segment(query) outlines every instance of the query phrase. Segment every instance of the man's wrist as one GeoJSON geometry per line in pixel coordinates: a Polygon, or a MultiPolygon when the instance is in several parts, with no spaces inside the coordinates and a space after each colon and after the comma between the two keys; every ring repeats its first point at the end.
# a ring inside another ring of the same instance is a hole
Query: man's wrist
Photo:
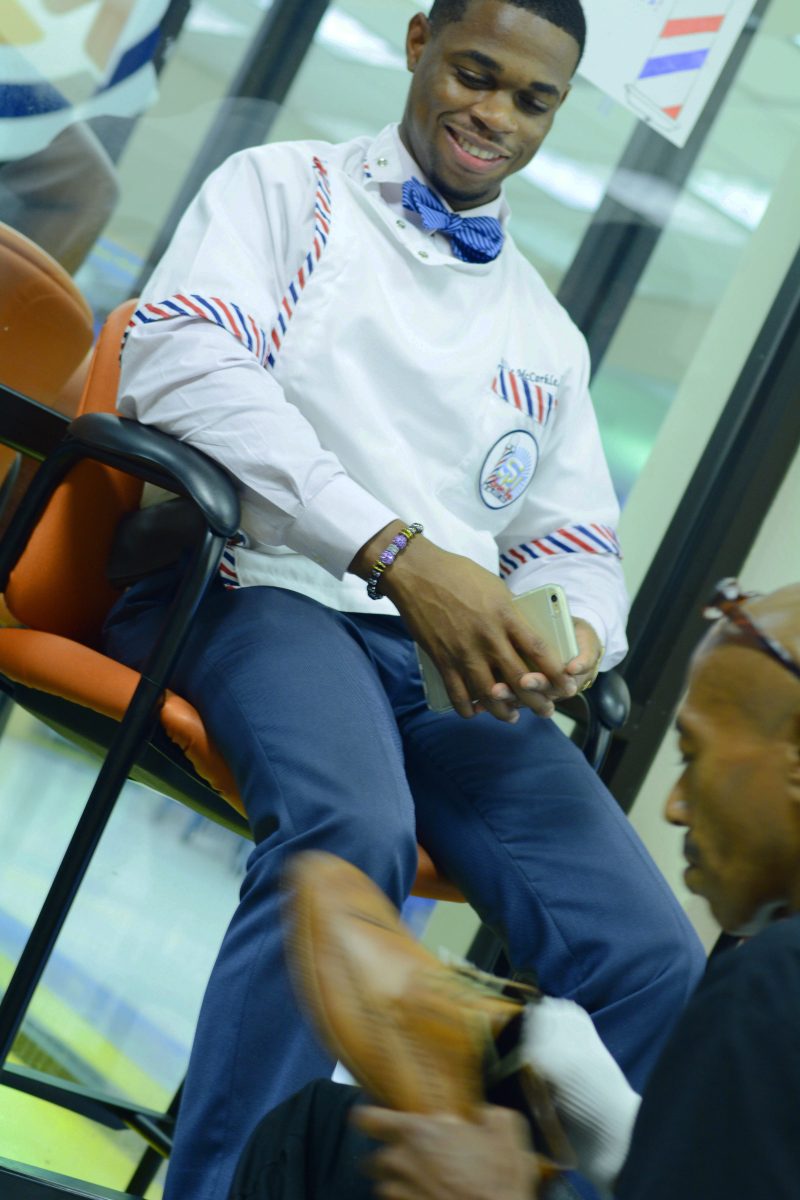
{"type": "Polygon", "coordinates": [[[392,538],[403,531],[404,524],[400,519],[396,519],[382,528],[357,551],[348,568],[349,572],[366,581],[369,577],[375,562],[382,551],[392,538]]]}
{"type": "Polygon", "coordinates": [[[374,563],[367,582],[367,593],[370,599],[374,601],[381,599],[382,593],[380,589],[386,573],[394,564],[398,556],[402,554],[413,540],[423,533],[423,527],[419,522],[403,528],[400,533],[394,535],[388,545],[378,556],[374,563]]]}

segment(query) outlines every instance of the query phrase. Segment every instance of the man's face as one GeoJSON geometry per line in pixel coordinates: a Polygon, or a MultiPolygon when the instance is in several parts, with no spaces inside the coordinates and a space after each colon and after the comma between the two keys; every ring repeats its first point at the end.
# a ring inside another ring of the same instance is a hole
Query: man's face
{"type": "Polygon", "coordinates": [[[434,37],[427,19],[420,13],[410,23],[407,41],[407,61],[413,77],[401,130],[404,142],[433,186],[456,209],[466,209],[487,203],[498,195],[503,180],[526,165],[537,151],[552,124],[556,111],[566,97],[578,57],[578,44],[569,34],[547,21],[504,0],[471,0],[462,20],[448,23],[434,37]]]}
{"type": "Polygon", "coordinates": [[[692,666],[689,690],[677,717],[684,770],[666,804],[666,819],[687,829],[684,850],[688,865],[684,877],[689,890],[706,897],[718,922],[730,932],[754,932],[764,919],[778,911],[800,910],[800,798],[798,794],[798,732],[795,722],[779,721],[774,727],[759,718],[759,694],[768,705],[771,688],[785,684],[778,667],[759,651],[724,641],[698,651],[692,666]]]}

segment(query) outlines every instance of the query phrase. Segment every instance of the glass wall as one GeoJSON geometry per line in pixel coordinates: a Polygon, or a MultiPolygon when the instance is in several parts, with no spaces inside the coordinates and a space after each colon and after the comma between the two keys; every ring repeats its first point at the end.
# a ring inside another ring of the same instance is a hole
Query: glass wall
{"type": "MultiPolygon", "coordinates": [[[[580,76],[545,145],[527,169],[508,183],[515,240],[556,292],[608,188],[644,222],[664,231],[594,383],[594,399],[617,488],[624,501],[648,458],[684,372],[800,137],[800,93],[796,17],[790,0],[772,0],[683,190],[675,197],[671,185],[642,173],[615,174],[615,168],[636,127],[636,119],[580,76]]],[[[139,122],[119,162],[120,201],[97,250],[78,279],[100,315],[127,295],[174,200],[180,182],[203,139],[267,4],[218,2],[193,5],[175,49],[159,79],[159,99],[139,122]]],[[[349,0],[330,5],[285,104],[275,118],[266,103],[260,116],[271,140],[314,138],[335,141],[378,130],[401,115],[407,83],[402,40],[408,18],[420,6],[408,0],[349,0]]],[[[259,101],[250,97],[237,105],[258,109],[259,101]]]]}
{"type": "MultiPolygon", "coordinates": [[[[514,237],[554,291],[558,290],[611,184],[639,220],[662,232],[594,380],[594,398],[618,493],[627,504],[623,522],[631,587],[635,589],[724,402],[728,376],[753,343],[762,306],[769,305],[781,282],[779,247],[784,233],[789,246],[800,207],[792,165],[800,151],[800,20],[796,0],[772,0],[680,195],[645,174],[615,172],[637,126],[633,117],[579,77],[538,159],[508,186],[514,237]],[[767,220],[774,270],[758,275],[767,220]],[[732,318],[758,296],[758,311],[733,334],[732,318]]],[[[304,138],[339,140],[378,129],[401,115],[407,83],[403,52],[404,26],[419,6],[411,0],[343,0],[331,3],[281,110],[255,97],[231,101],[227,95],[272,8],[271,0],[127,0],[123,3],[3,0],[0,22],[0,68],[18,87],[55,86],[71,100],[80,119],[59,126],[51,93],[48,122],[0,143],[0,220],[48,238],[88,299],[98,322],[136,288],[142,268],[219,113],[246,113],[276,140],[304,138]],[[157,37],[162,17],[175,34],[167,47],[157,37]],[[72,219],[91,231],[70,239],[72,219]]],[[[162,1107],[183,1076],[197,1005],[241,878],[244,843],[141,788],[130,785],[105,837],[17,1047],[17,1059],[162,1107]]],[[[75,751],[19,713],[0,740],[0,983],[8,977],[90,785],[93,768],[75,751]]],[[[121,1137],[0,1088],[0,1154],[123,1188],[142,1145],[132,1136],[121,1137]]],[[[475,921],[439,907],[428,937],[462,951],[475,921]]]]}

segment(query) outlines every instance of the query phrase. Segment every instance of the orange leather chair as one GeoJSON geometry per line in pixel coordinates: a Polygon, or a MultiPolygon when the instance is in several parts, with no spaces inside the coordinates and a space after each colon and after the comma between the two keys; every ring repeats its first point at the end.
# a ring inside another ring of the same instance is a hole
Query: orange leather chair
{"type": "MultiPolygon", "coordinates": [[[[68,273],[40,247],[10,226],[0,223],[0,382],[61,414],[72,415],[77,410],[94,335],[91,309],[68,273]]],[[[32,462],[22,465],[19,452],[10,446],[0,445],[0,510],[7,518],[36,470],[32,462]]]]}
{"type": "MultiPolygon", "coordinates": [[[[11,534],[4,558],[21,553],[5,585],[6,620],[20,627],[0,629],[0,672],[33,707],[33,691],[120,722],[128,711],[141,677],[137,672],[103,655],[98,648],[103,620],[118,594],[106,580],[106,567],[119,520],[139,506],[144,477],[152,473],[156,482],[165,468],[178,472],[185,458],[186,469],[198,474],[196,487],[205,487],[209,517],[213,492],[218,536],[231,536],[238,526],[238,504],[232,484],[215,464],[160,433],[113,416],[118,384],[119,347],[133,304],[121,305],[107,320],[94,353],[77,413],[85,418],[65,444],[69,465],[79,464],[66,480],[58,485],[41,517],[22,518],[11,534]],[[106,463],[117,462],[130,470],[139,465],[138,477],[89,461],[95,450],[106,463]],[[162,462],[146,460],[150,442],[160,448],[162,462]],[[80,430],[88,431],[88,441],[81,441],[80,430]]],[[[193,786],[186,794],[167,779],[161,780],[157,767],[132,768],[133,775],[242,833],[249,832],[233,775],[206,734],[197,710],[169,689],[158,703],[159,725],[177,750],[167,749],[193,786]]],[[[414,888],[417,895],[440,899],[461,900],[459,892],[438,874],[426,852],[420,848],[420,871],[414,888]]],[[[31,504],[52,491],[54,456],[31,504]]],[[[81,713],[74,714],[76,740],[82,740],[81,713]]],[[[56,707],[42,700],[44,708],[56,707]]]]}
{"type": "Polygon", "coordinates": [[[93,321],[91,309],[69,274],[40,247],[10,226],[0,223],[0,367],[3,383],[69,416],[75,411],[80,397],[82,380],[74,376],[86,359],[93,342],[93,321]]]}
{"type": "MultiPolygon", "coordinates": [[[[92,357],[76,420],[63,423],[65,436],[41,465],[0,545],[0,583],[10,624],[0,630],[0,689],[52,727],[104,759],[95,785],[0,1005],[0,1067],[4,1062],[68,911],[126,778],[138,779],[247,837],[249,831],[232,773],[208,737],[196,709],[166,686],[198,602],[219,564],[226,540],[238,530],[239,504],[235,486],[223,470],[199,452],[155,430],[114,416],[120,344],[133,304],[118,308],[107,320],[92,357]],[[117,594],[106,579],[106,567],[119,520],[138,507],[145,479],[191,499],[202,516],[204,528],[161,637],[142,675],[105,656],[99,648],[101,625],[117,594]]],[[[28,1070],[4,1066],[1,1080],[117,1127],[131,1126],[143,1134],[158,1155],[168,1154],[171,1141],[171,1115],[148,1112],[97,1092],[68,1087],[28,1070]]],[[[596,766],[612,732],[627,716],[619,679],[603,705],[596,704],[609,686],[590,694],[595,710],[584,749],[596,766]]],[[[420,848],[415,894],[440,899],[463,899],[420,848]]],[[[5,398],[19,410],[26,398],[5,389],[5,398]]],[[[16,415],[15,445],[27,448],[16,415]]],[[[142,1190],[151,1174],[138,1171],[135,1185],[142,1190]]],[[[0,443],[8,437],[0,414],[0,443]]]]}

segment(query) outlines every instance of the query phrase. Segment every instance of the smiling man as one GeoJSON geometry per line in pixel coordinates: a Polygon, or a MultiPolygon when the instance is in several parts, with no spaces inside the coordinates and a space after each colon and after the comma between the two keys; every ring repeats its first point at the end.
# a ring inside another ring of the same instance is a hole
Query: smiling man
{"type": "MultiPolygon", "coordinates": [[[[193,444],[223,464],[242,486],[242,532],[224,556],[219,579],[200,608],[173,686],[195,705],[235,776],[257,846],[202,1006],[167,1183],[169,1200],[220,1200],[243,1142],[262,1113],[332,1066],[296,1008],[283,961],[278,880],[287,855],[306,848],[327,850],[362,868],[399,906],[414,884],[417,837],[504,942],[515,968],[535,970],[548,992],[581,998],[625,1070],[640,1084],[702,967],[699,944],[631,827],[569,739],[550,720],[557,698],[574,694],[624,655],[627,603],[615,530],[618,512],[588,391],[589,365],[584,340],[511,238],[502,182],[536,153],[568,91],[586,33],[578,0],[437,0],[429,15],[414,15],[406,39],[411,88],[402,123],[342,145],[306,141],[269,145],[235,154],[205,184],[142,296],[123,350],[119,410],[193,444]],[[560,584],[574,620],[578,653],[568,664],[557,659],[511,604],[514,593],[560,584]],[[427,708],[413,641],[425,647],[443,676],[454,712],[427,708]]],[[[174,592],[180,561],[145,576],[125,593],[106,627],[106,649],[132,666],[142,664],[174,592]]]]}
{"type": "Polygon", "coordinates": [[[539,13],[566,17],[576,6],[558,2],[538,6],[507,3],[465,3],[452,0],[436,5],[429,21],[420,13],[411,21],[407,45],[409,68],[415,73],[399,135],[430,183],[456,210],[469,210],[497,199],[503,179],[523,168],[532,159],[550,129],[556,112],[567,96],[577,62],[576,25],[562,28],[539,13]]]}

